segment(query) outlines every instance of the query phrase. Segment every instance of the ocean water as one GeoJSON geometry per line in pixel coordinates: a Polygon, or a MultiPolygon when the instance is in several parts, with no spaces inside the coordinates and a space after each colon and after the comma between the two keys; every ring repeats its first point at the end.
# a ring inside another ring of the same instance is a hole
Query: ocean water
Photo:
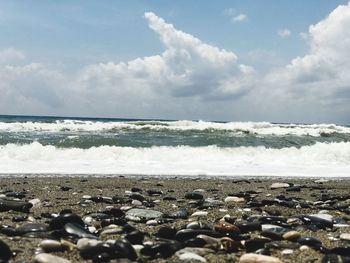
{"type": "Polygon", "coordinates": [[[350,127],[331,124],[277,124],[266,122],[214,122],[181,120],[175,121],[116,119],[109,119],[18,116],[0,116],[0,174],[107,174],[130,175],[227,176],[290,176],[335,177],[350,177],[350,127]]]}

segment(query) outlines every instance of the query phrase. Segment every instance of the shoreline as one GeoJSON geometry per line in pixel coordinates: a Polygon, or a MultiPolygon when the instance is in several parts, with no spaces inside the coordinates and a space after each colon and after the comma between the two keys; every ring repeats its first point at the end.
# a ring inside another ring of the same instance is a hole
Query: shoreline
{"type": "MultiPolygon", "coordinates": [[[[110,217],[106,211],[111,208],[121,209],[126,213],[129,208],[150,209],[166,214],[174,213],[183,207],[189,211],[186,218],[163,219],[154,225],[148,225],[145,220],[137,221],[132,217],[126,218],[126,222],[145,235],[143,242],[157,244],[170,242],[171,239],[161,239],[156,235],[160,228],[167,227],[179,231],[192,223],[198,222],[212,229],[226,215],[230,215],[232,225],[239,225],[251,217],[254,222],[254,216],[269,216],[286,220],[295,220],[291,228],[299,233],[301,237],[314,237],[321,241],[323,246],[329,249],[340,247],[349,247],[349,241],[340,240],[340,234],[350,233],[350,197],[348,189],[350,189],[350,180],[342,178],[324,178],[315,184],[315,178],[257,177],[251,178],[243,177],[239,178],[185,177],[118,176],[110,177],[65,175],[55,176],[50,175],[33,177],[26,175],[0,177],[1,199],[13,199],[9,193],[24,193],[23,201],[40,200],[38,204],[30,209],[29,213],[8,211],[0,212],[1,224],[0,240],[4,241],[17,255],[13,258],[13,262],[21,261],[30,262],[35,258],[35,252],[44,252],[40,245],[41,241],[48,238],[52,239],[51,229],[42,232],[40,237],[28,237],[28,233],[9,237],[3,229],[8,227],[15,230],[22,226],[35,223],[44,226],[49,226],[54,216],[69,210],[84,220],[88,217],[92,217],[87,226],[95,227],[98,240],[119,240],[128,236],[122,225],[115,226],[116,233],[101,235],[102,231],[109,227],[103,223],[106,219],[98,219],[98,216],[110,217]],[[317,214],[322,211],[348,226],[344,227],[320,228],[306,224],[294,218],[302,215],[317,214]],[[271,189],[272,183],[287,183],[291,186],[299,186],[301,191],[287,191],[286,187],[271,189]],[[202,195],[203,199],[187,199],[186,194],[194,192],[202,195]],[[241,196],[238,202],[228,203],[224,201],[230,196],[241,196]],[[204,212],[203,216],[190,216],[197,212],[204,212]],[[137,194],[136,200],[132,198],[132,193],[137,194]],[[265,202],[271,205],[259,205],[265,202]],[[131,192],[137,188],[139,192],[131,192]]],[[[266,237],[260,229],[239,235],[246,242],[263,242],[265,252],[285,263],[306,262],[316,262],[328,255],[309,246],[306,250],[301,250],[302,244],[295,241],[279,239],[277,234],[266,237]]],[[[238,249],[231,251],[217,248],[217,244],[207,244],[206,248],[197,254],[208,262],[238,262],[241,256],[249,252],[246,245],[241,245],[242,241],[234,241],[235,235],[230,235],[238,249]]],[[[92,262],[82,258],[76,246],[78,238],[59,232],[63,235],[55,239],[60,242],[67,241],[73,244],[71,250],[55,251],[48,253],[75,262],[92,262]]],[[[170,257],[164,258],[158,254],[154,258],[139,254],[137,262],[181,262],[175,251],[170,257]]],[[[281,223],[271,222],[265,225],[277,225],[281,223]]]]}

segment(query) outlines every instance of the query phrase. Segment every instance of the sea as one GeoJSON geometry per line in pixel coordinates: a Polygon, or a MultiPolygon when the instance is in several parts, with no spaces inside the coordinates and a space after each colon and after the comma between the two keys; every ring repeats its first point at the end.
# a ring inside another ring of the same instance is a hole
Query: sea
{"type": "Polygon", "coordinates": [[[350,126],[330,124],[302,124],[259,122],[217,122],[185,120],[158,120],[49,117],[27,116],[0,116],[0,175],[52,174],[61,175],[131,175],[180,176],[282,176],[293,177],[350,177],[350,126]]]}

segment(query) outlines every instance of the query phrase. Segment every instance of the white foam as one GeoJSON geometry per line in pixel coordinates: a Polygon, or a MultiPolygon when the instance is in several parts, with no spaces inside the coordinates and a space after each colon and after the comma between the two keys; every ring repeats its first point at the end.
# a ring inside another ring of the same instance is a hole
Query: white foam
{"type": "Polygon", "coordinates": [[[57,148],[53,146],[44,146],[36,142],[25,145],[19,145],[11,144],[0,146],[0,173],[51,173],[74,174],[129,174],[152,175],[265,175],[288,176],[329,176],[333,177],[344,176],[350,176],[350,143],[318,143],[312,146],[306,146],[299,149],[295,148],[271,149],[259,147],[220,148],[215,146],[197,147],[182,146],[174,147],[163,146],[161,147],[139,148],[108,146],[93,147],[88,149],[72,148],[57,148]]]}
{"type": "Polygon", "coordinates": [[[80,132],[118,131],[124,129],[133,129],[138,130],[142,129],[159,130],[177,130],[181,131],[194,130],[202,131],[207,130],[223,130],[235,132],[238,134],[250,133],[260,135],[276,135],[280,136],[287,135],[294,135],[301,136],[305,135],[314,136],[319,136],[323,134],[340,133],[346,133],[350,134],[350,128],[348,127],[331,124],[314,124],[310,125],[292,124],[274,124],[267,122],[233,122],[223,123],[200,121],[146,121],[114,122],[87,121],[73,120],[60,120],[55,122],[0,122],[0,132],[4,131],[11,132],[35,131],[44,132],[63,132],[65,131],[80,132]]]}

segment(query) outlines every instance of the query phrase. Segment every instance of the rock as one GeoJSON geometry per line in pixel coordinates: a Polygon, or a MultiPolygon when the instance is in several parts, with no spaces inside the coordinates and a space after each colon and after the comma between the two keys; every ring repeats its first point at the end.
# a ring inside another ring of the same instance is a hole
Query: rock
{"type": "Polygon", "coordinates": [[[25,224],[20,226],[15,229],[17,235],[21,236],[32,237],[45,237],[49,235],[48,233],[49,229],[48,225],[44,224],[34,223],[28,223],[30,224],[25,224]]]}
{"type": "Polygon", "coordinates": [[[270,189],[277,189],[286,188],[290,187],[290,184],[286,183],[273,183],[270,187],[270,189]]]}
{"type": "Polygon", "coordinates": [[[81,238],[97,239],[97,237],[93,235],[81,226],[77,224],[73,223],[68,223],[64,225],[63,230],[64,235],[71,237],[82,239],[81,238]]]}
{"type": "Polygon", "coordinates": [[[214,227],[215,231],[226,234],[226,233],[235,234],[240,234],[240,229],[236,226],[232,224],[225,222],[218,222],[214,227]]]}
{"type": "Polygon", "coordinates": [[[202,200],[204,198],[202,194],[198,192],[190,192],[185,194],[185,199],[200,200],[202,200]]]}
{"type": "Polygon", "coordinates": [[[320,262],[321,263],[346,263],[350,262],[350,257],[348,256],[342,256],[334,254],[326,254],[322,259],[320,262]]]}
{"type": "Polygon", "coordinates": [[[133,247],[127,240],[123,239],[118,239],[120,240],[116,240],[114,244],[115,252],[115,258],[127,258],[133,261],[135,261],[137,258],[137,254],[133,247]]]}
{"type": "Polygon", "coordinates": [[[45,253],[43,253],[36,255],[34,258],[34,262],[41,263],[70,263],[71,261],[65,259],[60,257],[45,253]]]}
{"type": "Polygon", "coordinates": [[[241,203],[245,202],[245,199],[241,197],[233,196],[229,196],[225,198],[224,202],[227,204],[241,203]]]}
{"type": "Polygon", "coordinates": [[[242,223],[237,223],[236,225],[240,230],[243,234],[244,233],[255,231],[261,231],[262,229],[262,223],[260,222],[244,222],[242,223]]]}
{"type": "Polygon", "coordinates": [[[208,216],[208,212],[204,211],[196,211],[198,212],[194,212],[190,217],[207,217],[208,216]]]}
{"type": "Polygon", "coordinates": [[[62,214],[52,219],[50,223],[50,227],[51,229],[56,230],[63,228],[67,223],[72,223],[77,224],[83,227],[85,226],[84,222],[83,222],[82,218],[75,214],[71,213],[66,213],[68,214],[62,214]]]}
{"type": "Polygon", "coordinates": [[[201,256],[200,256],[197,254],[190,252],[185,252],[187,253],[183,253],[178,256],[181,261],[188,262],[188,261],[193,262],[207,262],[205,258],[201,256]]]}
{"type": "Polygon", "coordinates": [[[299,186],[290,186],[286,188],[286,191],[291,192],[300,192],[301,191],[301,187],[299,186]]]}
{"type": "Polygon", "coordinates": [[[254,238],[252,239],[251,239],[244,241],[244,247],[245,247],[247,252],[253,252],[259,249],[264,248],[265,244],[271,241],[270,239],[264,238],[254,238]]]}
{"type": "Polygon", "coordinates": [[[289,231],[285,233],[284,233],[282,237],[284,237],[282,238],[289,241],[293,241],[293,242],[298,240],[300,238],[301,234],[299,232],[295,231],[289,231]]]}
{"type": "Polygon", "coordinates": [[[281,263],[283,262],[279,259],[275,257],[263,255],[251,253],[247,253],[240,257],[239,262],[242,263],[281,263]]]}
{"type": "Polygon", "coordinates": [[[13,254],[10,249],[8,245],[3,241],[0,238],[0,260],[8,261],[12,258],[13,254]]]}
{"type": "Polygon", "coordinates": [[[340,233],[340,238],[341,240],[350,241],[350,233],[342,233],[341,235],[340,233]]]}
{"type": "Polygon", "coordinates": [[[0,199],[0,212],[4,212],[9,211],[11,210],[20,212],[29,213],[30,208],[34,205],[28,202],[12,200],[4,199],[0,199]]]}
{"type": "Polygon", "coordinates": [[[213,237],[217,237],[221,236],[221,234],[215,231],[214,231],[207,229],[182,229],[177,232],[175,236],[175,239],[181,242],[195,237],[198,235],[202,235],[200,234],[207,235],[213,237]]]}
{"type": "Polygon", "coordinates": [[[281,251],[281,254],[284,255],[290,255],[294,253],[294,250],[292,249],[285,249],[281,251]]]}
{"type": "Polygon", "coordinates": [[[125,237],[130,243],[134,245],[135,244],[142,244],[142,243],[144,239],[144,233],[143,233],[138,230],[135,230],[131,232],[126,235],[125,237]]]}
{"type": "Polygon", "coordinates": [[[64,247],[62,246],[61,242],[60,242],[56,240],[45,239],[40,242],[40,247],[46,252],[50,252],[59,251],[63,250],[64,247]]]}
{"type": "Polygon", "coordinates": [[[301,220],[306,224],[310,224],[314,225],[320,229],[333,228],[333,224],[332,220],[333,219],[329,220],[329,215],[326,215],[320,214],[318,215],[305,215],[300,217],[301,220]]]}
{"type": "Polygon", "coordinates": [[[147,220],[163,217],[163,213],[159,211],[149,209],[133,208],[126,212],[126,216],[130,216],[142,218],[142,219],[147,220]]]}
{"type": "Polygon", "coordinates": [[[168,217],[176,219],[187,219],[189,215],[188,210],[186,208],[183,208],[179,209],[179,210],[168,215],[168,217]]]}
{"type": "Polygon", "coordinates": [[[302,237],[298,239],[297,242],[302,245],[306,245],[315,249],[319,249],[322,245],[322,242],[320,240],[313,237],[302,237]]]}
{"type": "Polygon", "coordinates": [[[170,239],[174,239],[177,231],[176,229],[168,226],[163,227],[159,228],[159,229],[155,235],[160,238],[170,239]]]}

